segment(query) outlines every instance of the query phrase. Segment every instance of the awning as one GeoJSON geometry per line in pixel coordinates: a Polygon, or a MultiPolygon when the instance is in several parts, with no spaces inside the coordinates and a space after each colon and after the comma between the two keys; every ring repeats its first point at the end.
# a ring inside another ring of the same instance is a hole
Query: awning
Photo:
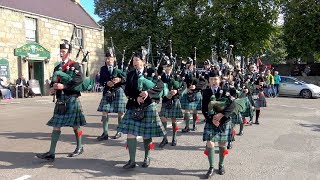
{"type": "Polygon", "coordinates": [[[14,51],[14,55],[16,56],[20,56],[24,57],[29,60],[42,60],[49,59],[50,57],[50,52],[42,46],[36,43],[29,43],[24,45],[19,48],[16,48],[14,51]]]}

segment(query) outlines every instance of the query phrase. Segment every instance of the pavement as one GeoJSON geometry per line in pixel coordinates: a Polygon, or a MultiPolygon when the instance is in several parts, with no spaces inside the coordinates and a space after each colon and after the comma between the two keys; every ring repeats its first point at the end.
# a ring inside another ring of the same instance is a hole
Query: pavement
{"type": "MultiPolygon", "coordinates": [[[[5,100],[0,101],[0,179],[16,179],[20,180],[29,179],[43,180],[60,179],[76,180],[83,179],[196,179],[203,179],[209,166],[207,158],[204,154],[205,142],[202,141],[202,134],[204,125],[203,121],[198,122],[198,130],[186,134],[180,133],[185,124],[179,120],[178,146],[174,147],[168,145],[163,149],[156,148],[163,138],[153,138],[156,145],[155,150],[151,152],[151,165],[147,168],[138,167],[131,170],[125,170],[121,167],[129,160],[125,136],[117,140],[111,140],[100,142],[96,141],[96,137],[102,134],[101,114],[96,111],[101,97],[101,93],[89,93],[81,95],[81,103],[88,123],[83,129],[84,154],[74,158],[68,158],[67,154],[73,151],[75,147],[75,139],[72,129],[67,127],[62,129],[62,134],[57,145],[55,162],[48,163],[34,157],[35,153],[47,152],[50,145],[51,128],[45,125],[51,117],[53,112],[54,104],[51,97],[47,96],[23,99],[5,100]]],[[[286,179],[294,180],[309,179],[320,179],[320,99],[282,98],[268,98],[268,107],[261,110],[260,125],[245,126],[243,137],[236,136],[236,141],[225,160],[226,174],[222,176],[217,174],[210,179],[239,179],[243,180],[286,179]]],[[[144,155],[142,139],[139,139],[136,161],[141,165],[144,155]]],[[[110,127],[110,135],[114,135],[117,124],[117,118],[115,114],[111,114],[110,127]]],[[[215,169],[218,165],[218,153],[215,157],[215,169]]],[[[169,125],[169,142],[173,131],[169,125]]],[[[199,119],[203,119],[202,113],[199,119]]]]}

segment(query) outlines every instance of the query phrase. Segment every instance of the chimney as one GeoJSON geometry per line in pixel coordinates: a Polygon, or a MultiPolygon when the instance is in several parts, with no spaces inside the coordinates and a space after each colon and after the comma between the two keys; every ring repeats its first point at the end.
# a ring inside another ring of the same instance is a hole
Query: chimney
{"type": "Polygon", "coordinates": [[[80,4],[80,0],[70,0],[73,2],[77,4],[80,4]]]}

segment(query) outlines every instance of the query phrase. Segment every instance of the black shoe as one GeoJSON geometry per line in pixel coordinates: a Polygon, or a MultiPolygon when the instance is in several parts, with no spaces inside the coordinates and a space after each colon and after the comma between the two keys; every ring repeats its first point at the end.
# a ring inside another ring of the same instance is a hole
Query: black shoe
{"type": "Polygon", "coordinates": [[[210,167],[205,176],[206,179],[208,179],[215,174],[213,173],[215,172],[213,167],[210,167]]]}
{"type": "Polygon", "coordinates": [[[122,133],[120,132],[118,132],[115,134],[116,135],[111,138],[115,139],[119,139],[122,135],[122,133]]]}
{"type": "Polygon", "coordinates": [[[159,148],[163,148],[167,143],[168,145],[168,139],[167,138],[163,138],[162,142],[159,144],[159,148]]]}
{"type": "Polygon", "coordinates": [[[145,158],[147,159],[144,159],[142,166],[143,168],[147,168],[150,164],[150,158],[145,158]]]}
{"type": "Polygon", "coordinates": [[[177,144],[177,140],[173,139],[171,145],[172,146],[176,146],[177,144]]]}
{"type": "Polygon", "coordinates": [[[219,168],[218,172],[220,175],[224,175],[225,173],[225,171],[224,166],[219,166],[219,168]]]}
{"type": "Polygon", "coordinates": [[[241,136],[244,134],[243,131],[240,131],[238,135],[241,136]]]}
{"type": "Polygon", "coordinates": [[[109,137],[107,133],[105,136],[104,132],[102,135],[97,137],[98,142],[99,141],[108,140],[109,137]]]}
{"type": "Polygon", "coordinates": [[[227,146],[227,149],[232,149],[232,142],[229,142],[227,146]]]}
{"type": "Polygon", "coordinates": [[[50,154],[50,152],[45,153],[41,154],[36,154],[36,157],[40,159],[44,159],[50,162],[53,162],[55,159],[55,154],[50,154]]]}
{"type": "Polygon", "coordinates": [[[259,125],[259,122],[257,121],[253,124],[259,125]]]}
{"type": "Polygon", "coordinates": [[[191,131],[196,131],[197,129],[195,125],[194,125],[191,131]]]}
{"type": "Polygon", "coordinates": [[[135,168],[136,167],[136,163],[131,161],[130,159],[127,163],[127,165],[126,163],[123,167],[124,169],[128,169],[135,168]]]}
{"type": "Polygon", "coordinates": [[[83,147],[79,148],[81,149],[77,148],[76,148],[74,152],[69,154],[68,157],[75,157],[81,155],[84,151],[83,147]]]}
{"type": "Polygon", "coordinates": [[[185,133],[190,131],[189,127],[184,127],[186,128],[182,129],[182,132],[185,133]]]}

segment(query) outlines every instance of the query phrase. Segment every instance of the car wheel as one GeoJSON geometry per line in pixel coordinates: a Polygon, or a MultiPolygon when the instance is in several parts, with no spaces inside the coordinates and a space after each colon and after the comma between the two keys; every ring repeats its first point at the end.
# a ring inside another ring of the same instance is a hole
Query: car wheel
{"type": "Polygon", "coordinates": [[[303,98],[307,98],[308,99],[312,97],[312,94],[310,90],[306,89],[305,89],[301,91],[301,95],[303,98]]]}

